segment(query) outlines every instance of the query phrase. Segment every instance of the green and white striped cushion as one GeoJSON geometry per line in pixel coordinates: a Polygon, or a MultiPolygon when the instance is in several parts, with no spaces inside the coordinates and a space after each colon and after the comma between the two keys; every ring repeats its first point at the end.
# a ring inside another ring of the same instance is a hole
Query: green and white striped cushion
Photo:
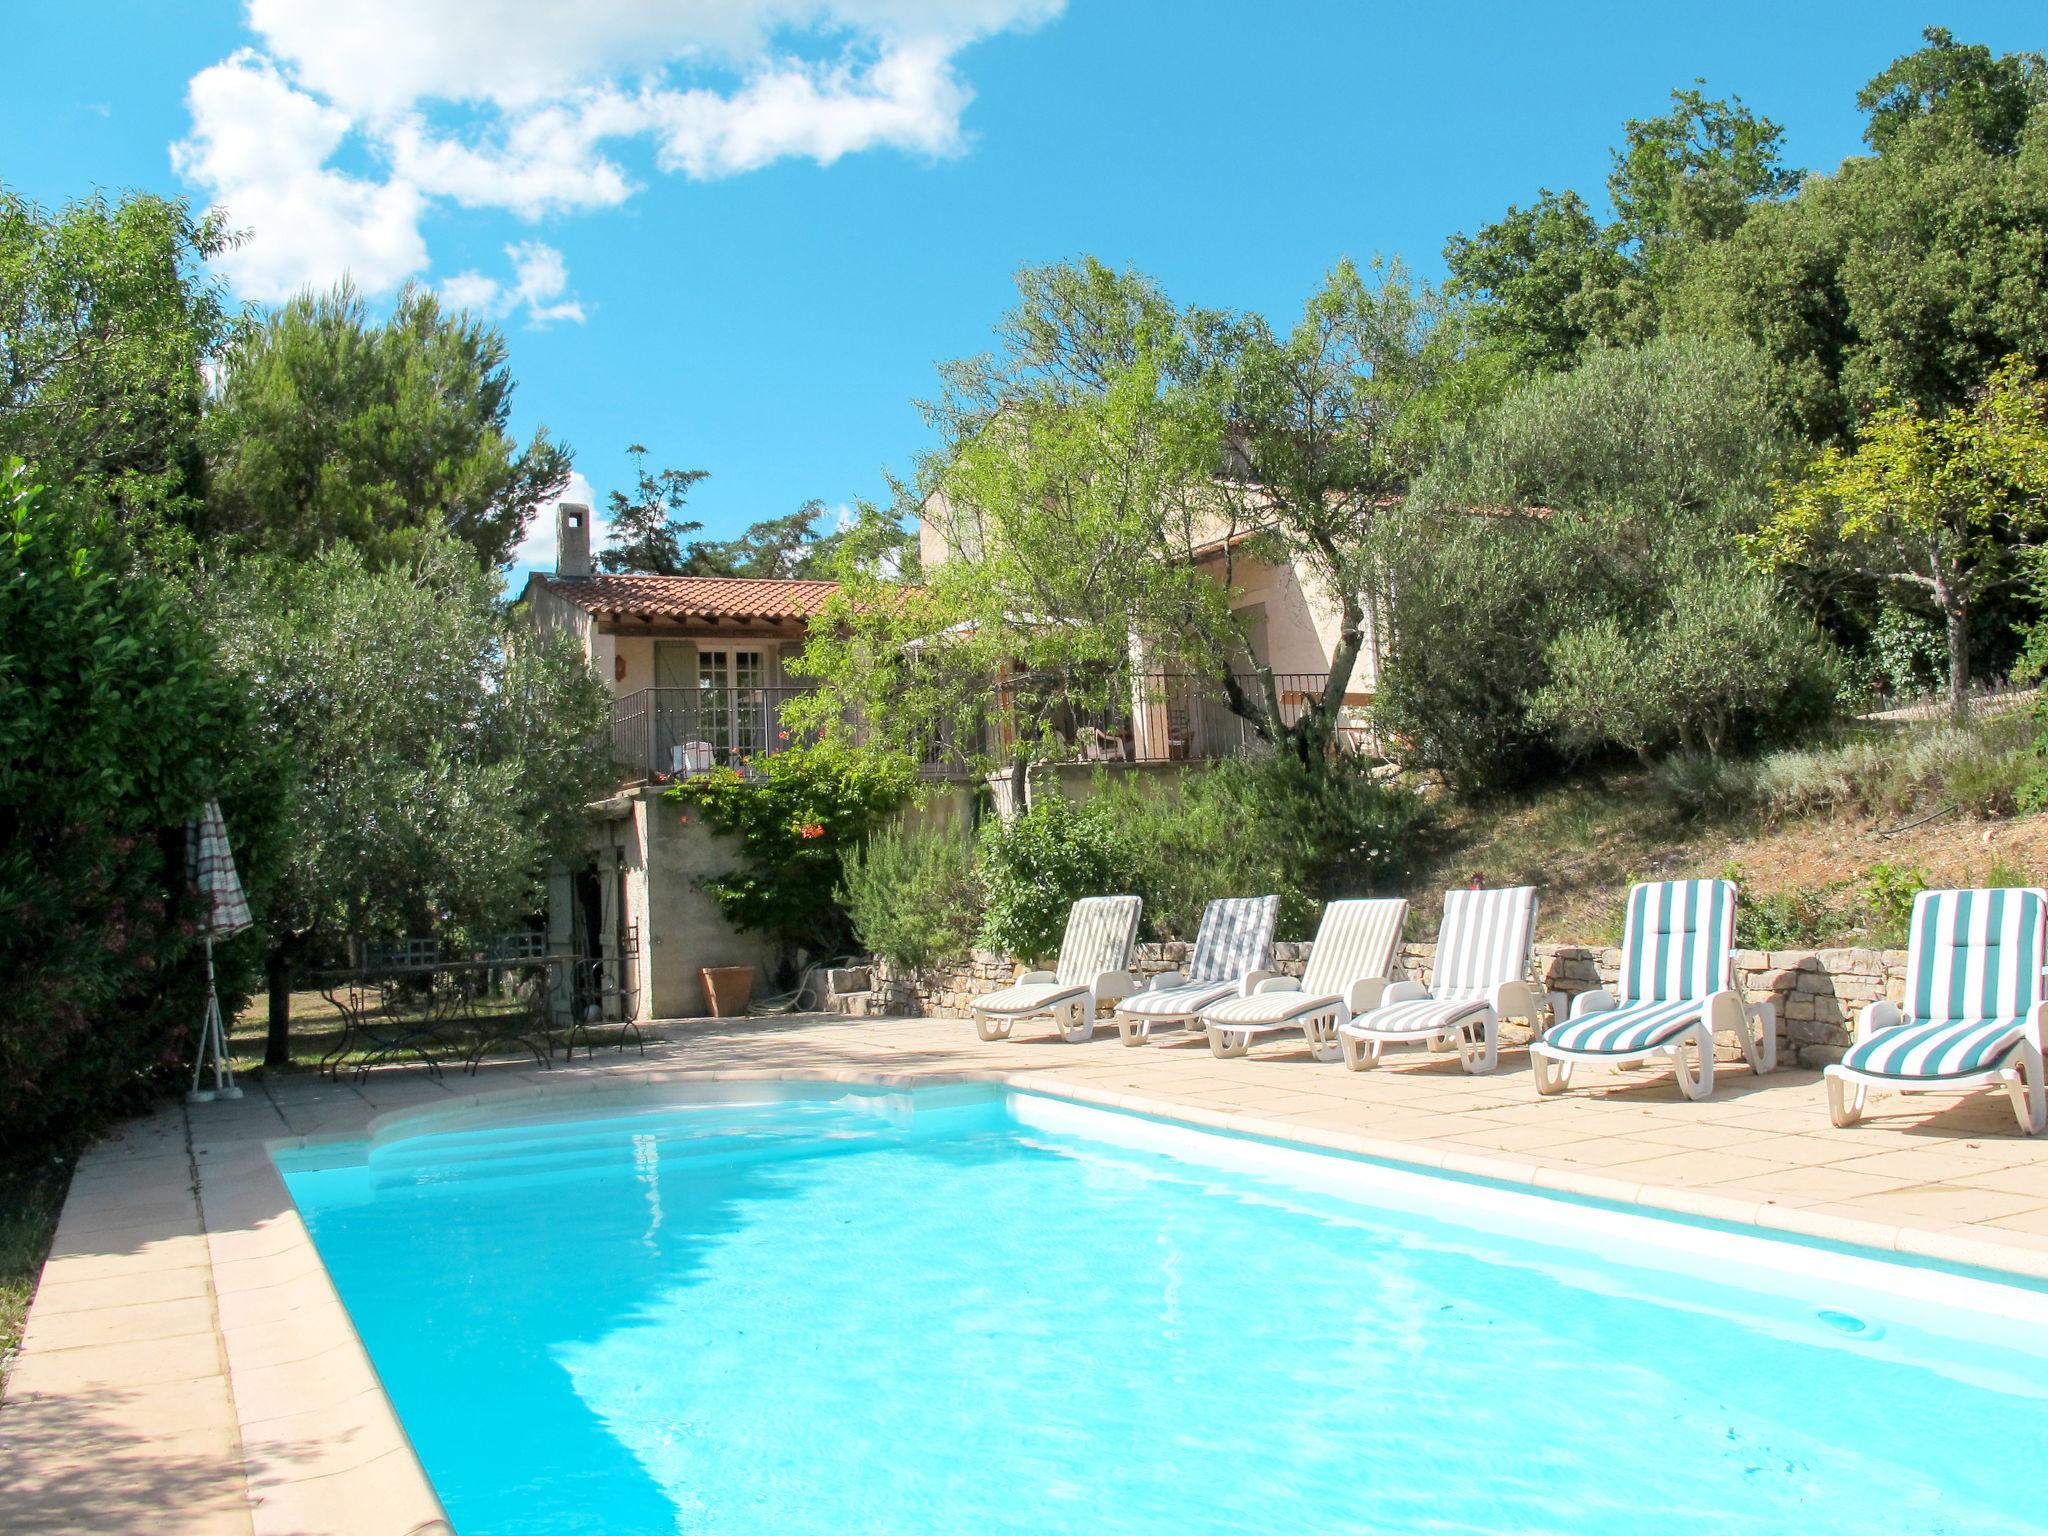
{"type": "Polygon", "coordinates": [[[1893,1079],[1937,1079],[1975,1074],[1999,1066],[2021,1036],[2028,1017],[2043,995],[2042,965],[2048,957],[2048,893],[2035,888],[1922,891],[1916,898],[1911,918],[1904,1009],[1909,1021],[1857,1044],[1845,1054],[1842,1065],[1851,1071],[1893,1079]]]}
{"type": "Polygon", "coordinates": [[[1487,1000],[1501,983],[1526,979],[1531,963],[1537,892],[1533,886],[1484,890],[1459,890],[1446,892],[1430,988],[1431,997],[1443,1001],[1472,999],[1487,1000]]]}
{"type": "Polygon", "coordinates": [[[1675,1037],[1701,1016],[1704,998],[1640,1002],[1590,1014],[1552,1027],[1542,1040],[1545,1045],[1561,1051],[1598,1055],[1628,1055],[1652,1050],[1675,1037]]]}
{"type": "Polygon", "coordinates": [[[1729,986],[1737,889],[1732,883],[1716,879],[1637,884],[1629,893],[1619,997],[1622,1003],[1704,998],[1729,986]]]}
{"type": "Polygon", "coordinates": [[[1216,899],[1207,903],[1185,975],[1189,982],[1235,982],[1250,971],[1265,968],[1269,962],[1279,896],[1216,899]]]}
{"type": "Polygon", "coordinates": [[[1849,1070],[1880,1077],[1926,1079],[1962,1076],[1988,1070],[2000,1064],[2020,1036],[2026,1020],[2017,1017],[1910,1024],[1882,1031],[1846,1052],[1842,1063],[1849,1070]]]}
{"type": "Polygon", "coordinates": [[[1065,986],[1090,986],[1105,972],[1130,969],[1141,907],[1141,897],[1124,895],[1081,899],[1073,904],[1056,966],[1056,979],[1065,986]]]}
{"type": "Polygon", "coordinates": [[[1357,980],[1389,975],[1406,914],[1406,899],[1351,899],[1330,902],[1325,908],[1301,983],[1301,993],[1310,996],[1342,994],[1357,980]]]}
{"type": "Polygon", "coordinates": [[[1911,1020],[1933,1022],[2023,1017],[2042,996],[2043,930],[2048,894],[2036,888],[1923,891],[1916,897],[1911,920],[1904,1011],[1911,1020]]]}

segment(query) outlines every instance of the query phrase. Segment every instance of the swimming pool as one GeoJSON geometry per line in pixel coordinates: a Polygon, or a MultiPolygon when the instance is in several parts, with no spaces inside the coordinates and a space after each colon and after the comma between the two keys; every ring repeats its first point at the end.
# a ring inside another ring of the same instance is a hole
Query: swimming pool
{"type": "Polygon", "coordinates": [[[551,1101],[410,1120],[377,1139],[278,1154],[288,1187],[459,1532],[913,1533],[1482,1532],[2006,1533],[2047,1530],[2033,1479],[2048,1444],[2048,1293],[1987,1279],[1235,1137],[988,1087],[889,1092],[755,1083],[669,1088],[661,1098],[599,1099],[573,1120],[551,1101]]]}

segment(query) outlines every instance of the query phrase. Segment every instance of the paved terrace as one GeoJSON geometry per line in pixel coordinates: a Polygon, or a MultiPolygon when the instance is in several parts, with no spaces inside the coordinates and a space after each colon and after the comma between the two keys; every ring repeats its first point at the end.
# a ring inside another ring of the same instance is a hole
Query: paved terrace
{"type": "Polygon", "coordinates": [[[274,1139],[354,1133],[380,1114],[449,1104],[479,1092],[562,1093],[565,1113],[583,1107],[587,1090],[709,1073],[1001,1077],[1071,1096],[1276,1133],[1423,1165],[2048,1276],[2048,1148],[2020,1136],[2004,1095],[1873,1099],[1874,1118],[1847,1132],[1830,1129],[1816,1073],[1724,1071],[1714,1101],[1686,1104],[1664,1071],[1587,1078],[1565,1099],[1538,1101],[1523,1050],[1508,1049],[1496,1076],[1467,1079],[1451,1057],[1402,1056],[1375,1072],[1354,1074],[1279,1044],[1224,1062],[1196,1043],[1123,1048],[1110,1033],[1078,1048],[1041,1036],[983,1045],[966,1021],[811,1018],[678,1024],[643,1057],[606,1055],[549,1071],[514,1063],[437,1080],[422,1069],[380,1069],[361,1088],[304,1075],[253,1086],[241,1103],[166,1107],[95,1148],[79,1166],[0,1420],[0,1505],[8,1529],[39,1532],[443,1532],[442,1516],[264,1149],[274,1139]]]}

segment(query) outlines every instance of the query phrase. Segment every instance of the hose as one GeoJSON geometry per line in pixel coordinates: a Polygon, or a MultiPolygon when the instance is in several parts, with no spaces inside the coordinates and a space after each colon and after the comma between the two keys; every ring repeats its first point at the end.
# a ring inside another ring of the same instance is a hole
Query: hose
{"type": "Polygon", "coordinates": [[[868,957],[860,955],[842,955],[810,963],[800,974],[799,984],[793,991],[757,999],[751,1002],[748,1009],[748,1016],[771,1016],[801,1012],[820,1012],[824,1010],[827,995],[819,975],[826,970],[863,964],[868,957]],[[810,1006],[804,1006],[807,995],[816,998],[810,1006]]]}

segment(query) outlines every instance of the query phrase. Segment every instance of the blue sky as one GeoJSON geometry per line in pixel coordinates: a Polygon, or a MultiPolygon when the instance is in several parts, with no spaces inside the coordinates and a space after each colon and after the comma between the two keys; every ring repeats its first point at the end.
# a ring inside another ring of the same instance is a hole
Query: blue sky
{"type": "Polygon", "coordinates": [[[97,188],[139,187],[221,202],[254,235],[226,268],[236,292],[258,303],[350,270],[374,294],[412,276],[495,315],[510,337],[522,431],[543,423],[569,444],[597,497],[625,481],[627,443],[645,442],[655,465],[708,469],[694,510],[719,535],[818,497],[834,507],[883,494],[885,468],[907,471],[927,438],[912,401],[933,389],[935,361],[983,349],[1018,266],[1088,253],[1154,274],[1181,300],[1259,309],[1284,322],[1337,257],[1395,253],[1434,278],[1447,234],[1476,227],[1546,185],[1597,193],[1624,118],[1661,111],[1671,88],[1699,77],[1785,124],[1793,163],[1828,170],[1860,146],[1854,91],[1935,21],[1999,51],[2048,45],[2040,4],[1764,4],[1400,5],[1202,0],[404,0],[98,3],[9,7],[15,70],[0,107],[0,181],[48,204],[97,188]]]}

